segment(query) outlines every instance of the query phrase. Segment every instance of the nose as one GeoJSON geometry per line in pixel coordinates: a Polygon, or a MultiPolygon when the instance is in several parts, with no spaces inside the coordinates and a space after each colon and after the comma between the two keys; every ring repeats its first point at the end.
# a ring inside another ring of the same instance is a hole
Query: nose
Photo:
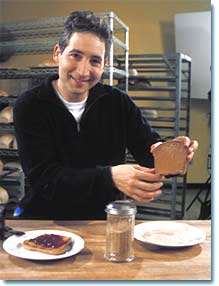
{"type": "Polygon", "coordinates": [[[90,65],[88,60],[87,59],[83,59],[78,63],[77,68],[77,72],[80,77],[84,77],[89,76],[90,69],[90,65]]]}

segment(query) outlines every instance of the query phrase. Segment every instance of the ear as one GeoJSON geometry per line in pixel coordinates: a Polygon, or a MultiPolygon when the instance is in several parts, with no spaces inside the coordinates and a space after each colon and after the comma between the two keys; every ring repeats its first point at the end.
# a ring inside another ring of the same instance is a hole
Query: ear
{"type": "Polygon", "coordinates": [[[104,61],[104,69],[109,63],[109,62],[107,58],[105,58],[104,61]]]}
{"type": "Polygon", "coordinates": [[[58,44],[56,45],[55,46],[53,50],[53,59],[57,64],[59,61],[59,56],[61,55],[61,51],[59,45],[58,44]]]}

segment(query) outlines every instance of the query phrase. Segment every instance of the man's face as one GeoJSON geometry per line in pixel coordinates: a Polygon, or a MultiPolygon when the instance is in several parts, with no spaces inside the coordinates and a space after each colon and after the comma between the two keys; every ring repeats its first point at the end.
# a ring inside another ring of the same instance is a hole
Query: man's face
{"type": "Polygon", "coordinates": [[[90,88],[97,84],[101,77],[106,63],[104,56],[105,54],[105,43],[98,38],[95,34],[91,33],[81,33],[77,32],[73,33],[68,44],[62,54],[58,45],[54,48],[54,52],[53,56],[54,60],[58,63],[59,67],[59,78],[57,84],[59,90],[64,97],[69,101],[80,100],[87,96],[90,88]]]}

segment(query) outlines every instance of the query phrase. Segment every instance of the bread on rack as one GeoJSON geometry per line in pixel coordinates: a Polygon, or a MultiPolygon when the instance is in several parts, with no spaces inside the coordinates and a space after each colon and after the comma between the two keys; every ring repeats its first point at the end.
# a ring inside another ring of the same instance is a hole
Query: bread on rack
{"type": "Polygon", "coordinates": [[[9,198],[9,196],[7,190],[0,186],[0,203],[2,204],[6,204],[8,202],[9,198]]]}
{"type": "Polygon", "coordinates": [[[17,149],[17,142],[15,136],[11,134],[5,134],[1,136],[0,137],[0,148],[5,149],[17,149]]]}
{"type": "Polygon", "coordinates": [[[5,91],[4,90],[0,90],[0,96],[2,96],[7,97],[8,95],[9,94],[5,91]]]}
{"type": "Polygon", "coordinates": [[[52,60],[46,60],[42,62],[37,66],[40,67],[56,67],[59,65],[52,60]]]}
{"type": "Polygon", "coordinates": [[[186,159],[188,152],[188,148],[182,143],[183,142],[171,140],[173,141],[168,141],[161,144],[152,151],[153,157],[154,157],[155,169],[156,173],[166,176],[173,176],[182,175],[186,173],[187,168],[187,164],[188,164],[186,159]]]}
{"type": "Polygon", "coordinates": [[[14,137],[12,145],[12,149],[17,150],[18,149],[17,142],[16,138],[14,137]]]}
{"type": "Polygon", "coordinates": [[[12,106],[8,106],[6,107],[0,111],[0,123],[12,123],[13,121],[13,108],[12,106]]]}
{"type": "Polygon", "coordinates": [[[56,255],[62,254],[68,251],[71,246],[73,242],[72,238],[65,236],[54,234],[44,234],[31,239],[24,240],[23,243],[24,248],[29,250],[42,252],[44,253],[56,255]]]}
{"type": "Polygon", "coordinates": [[[3,162],[0,160],[0,174],[1,176],[4,166],[3,162]]]}

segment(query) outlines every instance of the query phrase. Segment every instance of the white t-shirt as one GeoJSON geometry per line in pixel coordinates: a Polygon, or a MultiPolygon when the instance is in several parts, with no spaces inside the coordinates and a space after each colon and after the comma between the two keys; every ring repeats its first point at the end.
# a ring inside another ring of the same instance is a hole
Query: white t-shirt
{"type": "MultiPolygon", "coordinates": [[[[87,96],[83,101],[77,102],[69,102],[64,99],[59,92],[55,87],[53,83],[53,86],[57,94],[67,108],[74,117],[77,122],[78,123],[79,123],[83,112],[84,112],[85,107],[87,99],[87,96]]],[[[78,126],[79,128],[79,125],[78,126]]]]}

